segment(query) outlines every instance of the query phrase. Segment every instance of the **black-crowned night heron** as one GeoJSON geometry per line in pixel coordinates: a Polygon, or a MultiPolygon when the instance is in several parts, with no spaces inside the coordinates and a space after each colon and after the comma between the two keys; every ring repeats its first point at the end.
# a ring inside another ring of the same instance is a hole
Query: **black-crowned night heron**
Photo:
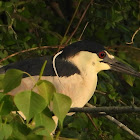
{"type": "MultiPolygon", "coordinates": [[[[4,73],[5,72],[9,69],[18,69],[27,72],[32,75],[37,82],[41,68],[45,60],[47,60],[47,64],[44,71],[43,75],[41,79],[45,80],[44,79],[49,81],[53,83],[57,90],[57,92],[64,94],[68,96],[72,99],[72,103],[71,107],[83,107],[89,100],[92,96],[96,88],[97,84],[97,75],[99,71],[112,69],[119,72],[123,72],[127,74],[130,74],[134,76],[140,77],[140,73],[136,72],[136,71],[125,64],[116,60],[113,55],[109,54],[104,48],[103,46],[93,42],[87,41],[79,41],[68,46],[58,53],[53,57],[47,56],[43,57],[24,60],[16,63],[10,64],[1,68],[0,69],[0,73],[4,73]]],[[[34,85],[31,79],[32,78],[26,77],[24,76],[20,85],[20,86],[10,92],[13,95],[21,91],[29,89],[32,89],[34,85]]]]}

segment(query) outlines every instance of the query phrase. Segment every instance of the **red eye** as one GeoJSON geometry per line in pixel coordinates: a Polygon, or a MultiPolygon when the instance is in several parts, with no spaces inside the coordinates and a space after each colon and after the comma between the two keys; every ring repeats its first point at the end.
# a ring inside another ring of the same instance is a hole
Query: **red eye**
{"type": "Polygon", "coordinates": [[[103,51],[98,53],[99,58],[103,59],[106,55],[107,54],[103,51]]]}

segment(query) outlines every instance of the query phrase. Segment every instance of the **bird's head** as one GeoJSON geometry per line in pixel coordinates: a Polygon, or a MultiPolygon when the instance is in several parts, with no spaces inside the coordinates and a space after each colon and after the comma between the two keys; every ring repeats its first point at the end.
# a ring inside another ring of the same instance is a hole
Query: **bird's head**
{"type": "Polygon", "coordinates": [[[104,70],[111,70],[109,69],[116,71],[121,72],[135,76],[140,78],[140,73],[135,71],[134,69],[124,63],[123,63],[119,61],[112,55],[108,53],[102,45],[89,41],[80,41],[75,43],[74,43],[64,48],[62,53],[60,56],[61,58],[71,62],[72,63],[80,70],[80,72],[90,71],[96,73],[96,74],[101,71],[104,70]]]}

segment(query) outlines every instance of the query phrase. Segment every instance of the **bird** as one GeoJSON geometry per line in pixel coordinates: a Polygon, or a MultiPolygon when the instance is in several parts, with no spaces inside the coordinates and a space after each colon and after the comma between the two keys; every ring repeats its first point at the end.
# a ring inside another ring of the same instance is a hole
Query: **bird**
{"type": "MultiPolygon", "coordinates": [[[[0,74],[5,73],[7,70],[12,69],[18,69],[26,72],[30,74],[35,80],[36,81],[38,80],[41,68],[45,61],[47,59],[47,63],[42,76],[41,79],[44,80],[50,81],[55,87],[58,93],[61,93],[70,97],[72,101],[71,108],[78,107],[82,107],[90,100],[94,93],[97,85],[98,78],[97,74],[101,71],[106,70],[113,70],[118,72],[122,72],[140,78],[140,73],[135,71],[134,69],[126,64],[119,61],[111,54],[105,50],[104,46],[93,41],[85,40],[81,40],[83,41],[78,41],[73,43],[69,45],[64,48],[54,56],[46,56],[21,60],[21,61],[9,64],[0,68],[0,74]]],[[[30,90],[33,88],[34,84],[31,78],[24,74],[20,85],[16,88],[9,92],[10,95],[14,96],[18,93],[25,90],[30,90]]],[[[35,87],[34,90],[38,90],[35,87]]]]}

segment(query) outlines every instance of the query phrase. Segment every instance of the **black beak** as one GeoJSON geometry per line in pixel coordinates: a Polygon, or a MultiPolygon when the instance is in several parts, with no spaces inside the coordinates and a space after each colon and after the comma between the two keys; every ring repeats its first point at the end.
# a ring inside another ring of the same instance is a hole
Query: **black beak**
{"type": "Polygon", "coordinates": [[[135,71],[134,69],[126,64],[121,62],[114,58],[112,59],[108,57],[106,57],[103,61],[104,63],[108,63],[110,66],[112,70],[120,72],[131,75],[137,77],[139,77],[140,79],[140,72],[135,71]]]}

